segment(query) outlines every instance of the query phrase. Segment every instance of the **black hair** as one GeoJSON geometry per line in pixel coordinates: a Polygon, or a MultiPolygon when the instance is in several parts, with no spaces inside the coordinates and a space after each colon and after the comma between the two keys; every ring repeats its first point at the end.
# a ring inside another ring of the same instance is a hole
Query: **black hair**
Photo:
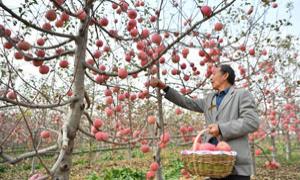
{"type": "Polygon", "coordinates": [[[232,85],[234,85],[235,81],[235,73],[233,69],[230,65],[224,64],[220,65],[219,66],[220,70],[223,74],[228,73],[227,81],[232,85]]]}

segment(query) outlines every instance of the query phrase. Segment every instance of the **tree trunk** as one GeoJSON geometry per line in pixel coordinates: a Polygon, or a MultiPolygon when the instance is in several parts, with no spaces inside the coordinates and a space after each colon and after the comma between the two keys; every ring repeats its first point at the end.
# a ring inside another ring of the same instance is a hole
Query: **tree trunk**
{"type": "Polygon", "coordinates": [[[289,161],[291,157],[291,147],[290,136],[288,131],[287,129],[286,136],[286,160],[289,161]]]}
{"type": "Polygon", "coordinates": [[[252,157],[253,170],[253,174],[255,177],[256,173],[256,161],[255,152],[255,148],[254,141],[252,142],[250,142],[251,153],[252,157]]]}
{"type": "MultiPolygon", "coordinates": [[[[41,140],[38,135],[38,130],[34,130],[33,133],[33,146],[37,147],[37,150],[41,142],[41,140]]],[[[36,157],[34,156],[32,159],[31,167],[31,171],[30,174],[34,174],[35,173],[35,169],[36,161],[35,162],[36,157]]]]}
{"type": "MultiPolygon", "coordinates": [[[[74,85],[73,89],[74,91],[74,95],[80,99],[70,104],[70,111],[66,120],[63,125],[63,128],[61,132],[59,140],[60,148],[60,153],[56,163],[52,166],[54,167],[50,170],[53,172],[53,179],[58,180],[65,180],[69,179],[69,176],[72,164],[72,155],[74,144],[74,142],[78,128],[79,128],[80,120],[84,110],[84,93],[85,89],[84,85],[85,69],[83,62],[85,61],[87,40],[88,30],[88,19],[82,22],[79,30],[79,35],[76,40],[76,48],[74,74],[74,85]]],[[[86,11],[89,11],[90,7],[86,7],[86,11]]],[[[85,12],[88,14],[90,12],[85,12]]]]}
{"type": "MultiPolygon", "coordinates": [[[[159,138],[164,132],[164,122],[163,117],[162,100],[162,95],[160,91],[161,90],[157,88],[157,92],[158,106],[158,115],[159,123],[158,121],[159,127],[159,138]]],[[[157,172],[156,171],[156,176],[158,180],[163,180],[162,169],[161,160],[160,151],[161,153],[161,149],[158,144],[155,156],[155,161],[159,164],[159,168],[157,172]]],[[[159,68],[159,63],[158,66],[158,70],[157,74],[159,80],[160,79],[159,68]]]]}
{"type": "Polygon", "coordinates": [[[276,148],[275,137],[271,136],[271,142],[273,149],[271,153],[272,157],[272,160],[276,160],[277,149],[276,148]]]}
{"type": "Polygon", "coordinates": [[[132,144],[131,143],[133,137],[133,133],[132,120],[132,110],[131,112],[132,108],[131,101],[132,100],[128,99],[128,115],[130,130],[129,142],[130,142],[128,145],[128,159],[130,163],[130,167],[131,166],[132,152],[132,146],[131,148],[132,144]]]}

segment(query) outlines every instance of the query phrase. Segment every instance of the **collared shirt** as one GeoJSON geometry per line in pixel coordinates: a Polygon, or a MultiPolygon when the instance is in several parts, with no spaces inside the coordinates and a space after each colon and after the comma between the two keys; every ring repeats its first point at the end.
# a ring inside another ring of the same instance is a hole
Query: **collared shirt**
{"type": "Polygon", "coordinates": [[[218,109],[220,105],[225,96],[228,92],[230,88],[226,88],[226,89],[220,92],[215,94],[216,98],[216,105],[218,109]]]}

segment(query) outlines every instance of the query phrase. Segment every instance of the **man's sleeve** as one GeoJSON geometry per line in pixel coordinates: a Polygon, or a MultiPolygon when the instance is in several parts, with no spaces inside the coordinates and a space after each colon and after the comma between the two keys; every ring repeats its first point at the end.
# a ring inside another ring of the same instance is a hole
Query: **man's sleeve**
{"type": "Polygon", "coordinates": [[[166,91],[165,98],[177,105],[190,110],[203,113],[205,108],[205,100],[203,99],[198,99],[194,100],[190,98],[188,98],[182,95],[172,88],[168,86],[164,89],[165,93],[166,91]]]}
{"type": "Polygon", "coordinates": [[[257,112],[255,102],[253,97],[250,93],[249,91],[243,91],[240,97],[239,102],[239,111],[240,117],[237,119],[230,120],[226,122],[218,124],[222,135],[222,137],[225,141],[228,140],[237,138],[253,132],[257,130],[259,127],[260,120],[257,112]]]}

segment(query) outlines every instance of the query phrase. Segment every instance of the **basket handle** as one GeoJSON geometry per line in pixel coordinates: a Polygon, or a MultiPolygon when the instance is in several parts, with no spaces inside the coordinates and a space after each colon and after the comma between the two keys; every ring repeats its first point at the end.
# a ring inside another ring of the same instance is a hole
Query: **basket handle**
{"type": "Polygon", "coordinates": [[[196,137],[193,143],[192,150],[195,150],[196,146],[198,142],[199,138],[201,138],[202,135],[207,131],[208,131],[207,127],[206,129],[201,130],[197,136],[196,137]]]}

